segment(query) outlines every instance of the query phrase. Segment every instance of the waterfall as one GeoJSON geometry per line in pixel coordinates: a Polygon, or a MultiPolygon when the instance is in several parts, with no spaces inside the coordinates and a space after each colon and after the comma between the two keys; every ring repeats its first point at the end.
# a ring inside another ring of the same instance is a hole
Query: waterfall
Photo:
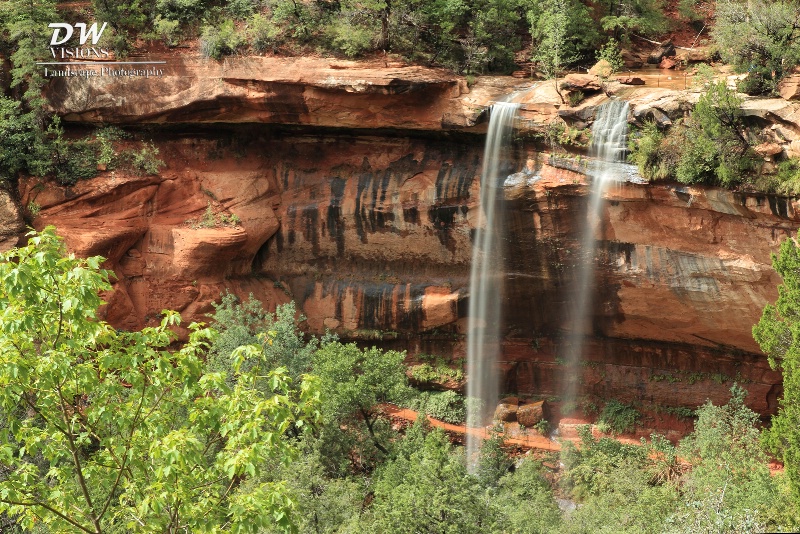
{"type": "MultiPolygon", "coordinates": [[[[510,139],[516,114],[519,104],[497,102],[491,108],[481,177],[480,200],[482,217],[476,225],[471,268],[468,320],[467,347],[467,424],[468,428],[480,428],[490,422],[499,394],[498,357],[500,353],[501,336],[500,329],[504,269],[502,245],[504,220],[502,187],[505,177],[510,174],[510,139]]],[[[482,439],[468,431],[466,440],[469,471],[474,472],[482,439]]]]}
{"type": "Polygon", "coordinates": [[[627,147],[626,142],[628,128],[627,119],[629,107],[627,101],[613,100],[598,108],[595,121],[592,127],[592,144],[589,151],[594,163],[591,172],[593,180],[586,217],[581,231],[580,244],[581,258],[579,262],[575,297],[569,310],[568,333],[564,360],[566,365],[563,389],[563,400],[567,403],[575,401],[581,372],[581,366],[585,336],[591,334],[592,319],[591,315],[594,284],[596,236],[601,217],[602,196],[608,183],[617,178],[620,163],[625,161],[627,147]]]}

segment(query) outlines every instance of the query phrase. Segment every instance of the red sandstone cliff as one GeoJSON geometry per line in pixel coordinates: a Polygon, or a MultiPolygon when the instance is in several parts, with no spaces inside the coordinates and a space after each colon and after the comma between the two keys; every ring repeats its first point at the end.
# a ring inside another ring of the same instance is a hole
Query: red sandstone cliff
{"type": "MultiPolygon", "coordinates": [[[[104,255],[118,276],[106,310],[107,318],[120,327],[137,328],[156,320],[162,308],[178,309],[186,319],[202,319],[223,290],[255,295],[270,307],[294,298],[308,318],[308,327],[317,333],[329,328],[348,338],[375,339],[413,350],[463,355],[472,231],[477,221],[483,139],[479,135],[485,106],[514,87],[531,83],[488,77],[470,89],[456,76],[414,67],[370,66],[319,60],[269,60],[262,58],[220,63],[173,59],[163,80],[63,80],[48,89],[52,107],[70,121],[165,125],[152,136],[168,166],[156,177],[141,177],[114,170],[68,188],[23,179],[19,192],[23,206],[33,200],[43,208],[34,225],[55,224],[76,253],[104,255]],[[207,209],[217,216],[235,214],[241,224],[196,228],[207,209]]],[[[625,184],[608,192],[599,227],[592,338],[583,372],[586,392],[657,404],[695,406],[708,398],[724,401],[732,379],[747,383],[753,407],[764,413],[774,410],[780,375],[771,371],[749,335],[764,303],[774,300],[779,279],[770,267],[770,252],[800,225],[794,202],[780,198],[687,187],[625,184]]],[[[520,142],[515,153],[528,174],[506,190],[508,202],[504,364],[506,389],[524,394],[555,394],[558,390],[559,353],[570,325],[564,323],[579,256],[577,230],[585,217],[585,176],[553,166],[533,145],[520,142]]],[[[539,128],[563,110],[544,83],[524,95],[523,128],[539,128]]],[[[628,91],[637,116],[682,114],[680,98],[645,88],[628,91]]],[[[784,129],[787,150],[793,142],[795,104],[779,101],[751,105],[753,117],[784,129]]],[[[8,235],[20,232],[18,215],[4,226],[8,235]]],[[[604,97],[599,96],[583,105],[585,111],[604,97]]]]}

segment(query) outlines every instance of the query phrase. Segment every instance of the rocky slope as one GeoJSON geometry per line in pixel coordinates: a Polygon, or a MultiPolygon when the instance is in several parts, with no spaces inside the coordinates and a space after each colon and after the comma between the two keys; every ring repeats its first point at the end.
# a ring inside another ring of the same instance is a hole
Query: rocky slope
{"type": "MultiPolygon", "coordinates": [[[[521,130],[536,133],[556,119],[582,128],[592,121],[594,108],[607,96],[597,93],[576,110],[561,104],[551,82],[537,83],[509,78],[481,78],[472,88],[459,78],[443,72],[395,65],[257,58],[219,63],[170,59],[163,78],[137,79],[98,78],[58,80],[47,90],[54,110],[71,122],[150,126],[139,135],[152,137],[168,165],[159,176],[137,176],[117,170],[65,189],[34,179],[22,180],[19,193],[23,206],[33,201],[42,208],[34,226],[55,224],[77,254],[103,254],[118,276],[105,313],[119,327],[136,328],[154,322],[165,307],[180,310],[185,319],[202,319],[222,292],[251,293],[271,307],[294,298],[307,317],[310,331],[332,330],[345,338],[372,340],[418,352],[464,357],[471,237],[477,223],[485,109],[493,100],[521,88],[521,130]],[[239,224],[218,222],[233,213],[239,224]],[[201,224],[209,212],[216,222],[201,224]]],[[[722,403],[734,378],[747,384],[751,406],[765,414],[775,410],[780,381],[749,336],[764,304],[774,299],[779,279],[770,266],[770,253],[800,226],[795,200],[665,184],[646,185],[626,183],[607,191],[598,239],[592,331],[582,372],[585,393],[669,407],[698,405],[709,398],[722,403]]],[[[524,395],[557,395],[563,375],[560,357],[570,327],[565,320],[579,261],[578,229],[585,219],[587,183],[583,161],[566,154],[547,155],[539,143],[519,139],[514,147],[519,175],[507,186],[507,263],[503,353],[504,389],[524,395]]],[[[606,88],[632,101],[632,120],[672,121],[686,110],[698,93],[614,84],[606,88]]],[[[793,151],[800,135],[796,103],[780,100],[748,102],[748,114],[773,133],[782,150],[793,151]]],[[[20,233],[19,216],[11,207],[3,235],[20,233]]]]}

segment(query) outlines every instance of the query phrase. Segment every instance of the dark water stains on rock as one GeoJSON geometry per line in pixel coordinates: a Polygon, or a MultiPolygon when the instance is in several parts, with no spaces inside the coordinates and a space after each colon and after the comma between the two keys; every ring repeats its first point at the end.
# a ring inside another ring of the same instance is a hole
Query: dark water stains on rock
{"type": "Polygon", "coordinates": [[[346,180],[338,176],[330,179],[330,202],[328,207],[326,220],[327,224],[327,231],[330,238],[336,242],[337,256],[341,257],[344,253],[345,245],[345,224],[342,212],[342,206],[345,192],[346,180]]]}

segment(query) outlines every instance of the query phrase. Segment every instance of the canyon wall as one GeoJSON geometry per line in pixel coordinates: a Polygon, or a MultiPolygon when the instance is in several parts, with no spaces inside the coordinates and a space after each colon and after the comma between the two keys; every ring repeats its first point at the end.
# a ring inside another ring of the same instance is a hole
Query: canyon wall
{"type": "MultiPolygon", "coordinates": [[[[20,204],[36,203],[41,209],[34,226],[55,224],[77,254],[102,254],[118,277],[103,314],[116,326],[131,329],[154,323],[163,308],[178,309],[186,320],[204,319],[223,291],[253,295],[270,307],[294,299],[307,317],[306,328],[313,332],[335,331],[343,338],[461,359],[465,356],[466,316],[473,234],[478,220],[485,107],[501,95],[532,84],[508,78],[484,78],[471,88],[457,77],[439,71],[383,65],[366,68],[343,63],[267,61],[263,58],[230,63],[182,61],[155,82],[115,80],[60,80],[49,88],[52,108],[71,122],[113,123],[150,129],[133,130],[140,139],[153,139],[167,165],[158,176],[139,176],[118,169],[66,188],[33,178],[20,181],[20,204]],[[219,222],[235,214],[240,222],[219,222]]],[[[620,183],[607,190],[596,234],[599,253],[590,259],[579,248],[579,230],[586,218],[588,182],[583,161],[568,154],[548,154],[535,141],[516,140],[514,150],[519,173],[507,182],[506,288],[503,295],[503,390],[524,395],[555,396],[563,377],[561,359],[571,326],[565,319],[580,261],[596,264],[592,319],[582,376],[584,394],[669,408],[698,406],[708,398],[724,403],[734,379],[749,388],[748,404],[764,415],[774,411],[782,377],[770,368],[749,334],[765,303],[776,299],[779,279],[770,266],[770,253],[800,226],[796,202],[785,198],[665,184],[620,183]]],[[[602,94],[584,104],[584,116],[561,106],[545,83],[525,93],[521,128],[537,133],[560,112],[567,120],[589,119],[602,94]]],[[[632,118],[681,114],[684,101],[640,88],[632,118]]]]}

